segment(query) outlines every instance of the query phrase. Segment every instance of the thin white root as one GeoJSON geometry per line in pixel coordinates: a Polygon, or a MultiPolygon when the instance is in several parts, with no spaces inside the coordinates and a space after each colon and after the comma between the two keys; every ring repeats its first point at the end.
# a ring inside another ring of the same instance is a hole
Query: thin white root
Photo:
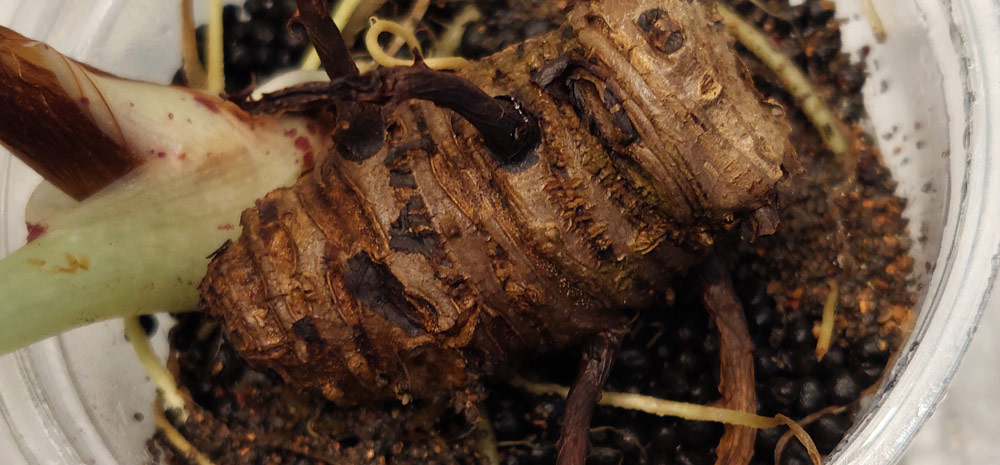
{"type": "Polygon", "coordinates": [[[173,376],[159,360],[152,348],[148,338],[137,316],[123,318],[125,333],[133,347],[140,362],[162,398],[167,409],[176,410],[179,421],[186,421],[187,417],[186,403],[178,388],[173,376]]]}
{"type": "MultiPolygon", "coordinates": [[[[378,38],[383,32],[391,33],[400,38],[411,48],[422,54],[420,44],[412,30],[399,23],[388,20],[381,20],[373,17],[365,39],[366,46],[375,63],[384,67],[403,66],[410,66],[414,64],[414,59],[402,59],[394,57],[379,45],[378,38]]],[[[433,69],[456,69],[467,65],[470,61],[460,57],[433,57],[424,59],[424,64],[433,69]]]]}
{"type": "MultiPolygon", "coordinates": [[[[605,391],[601,393],[599,404],[626,409],[640,411],[659,416],[669,416],[698,421],[710,421],[762,429],[785,425],[789,427],[806,448],[814,464],[821,465],[821,458],[811,438],[794,420],[780,414],[772,418],[736,410],[667,400],[645,395],[605,391]]],[[[569,391],[568,387],[554,384],[530,382],[521,378],[515,378],[509,382],[513,386],[535,395],[556,394],[565,398],[569,391]]]]}
{"type": "Polygon", "coordinates": [[[866,16],[877,42],[882,43],[886,40],[887,34],[883,24],[875,8],[872,0],[862,0],[861,3],[866,16]]]}
{"type": "Polygon", "coordinates": [[[851,167],[855,164],[849,160],[850,146],[843,123],[831,111],[806,75],[784,54],[773,47],[767,37],[754,26],[747,22],[728,6],[717,3],[718,10],[728,31],[745,47],[778,76],[787,91],[791,94],[808,118],[817,129],[825,144],[842,166],[851,167]]]}
{"type": "MultiPolygon", "coordinates": [[[[333,20],[337,27],[341,32],[351,19],[357,9],[362,2],[361,0],[342,0],[337,6],[332,14],[333,20]]],[[[300,66],[300,70],[317,70],[321,65],[321,61],[314,47],[310,46],[300,66]]]]}
{"type": "Polygon", "coordinates": [[[258,100],[262,98],[264,94],[275,92],[290,87],[307,82],[328,81],[329,79],[325,71],[319,70],[303,70],[299,69],[286,72],[275,76],[270,80],[262,84],[253,90],[251,97],[252,100],[258,100]]]}
{"type": "Polygon", "coordinates": [[[206,72],[202,63],[199,57],[195,29],[193,14],[193,0],[181,0],[181,40],[182,66],[185,77],[189,86],[193,88],[204,88],[206,80],[206,72]]]}
{"type": "Polygon", "coordinates": [[[456,14],[452,21],[447,27],[434,47],[430,52],[430,57],[435,57],[452,56],[456,54],[461,44],[461,40],[469,23],[477,21],[482,17],[482,13],[472,4],[468,4],[456,14]]]}
{"type": "Polygon", "coordinates": [[[829,349],[831,342],[835,324],[836,306],[838,295],[838,286],[837,282],[831,279],[828,283],[830,289],[824,304],[820,328],[815,351],[817,360],[822,360],[829,349]]]}
{"type": "Polygon", "coordinates": [[[213,465],[212,461],[199,451],[174,427],[166,417],[161,406],[158,401],[154,408],[154,425],[163,432],[166,439],[175,449],[189,459],[200,465],[213,465]]]}
{"type": "Polygon", "coordinates": [[[221,0],[209,0],[209,20],[207,26],[207,47],[206,51],[207,73],[205,84],[205,89],[211,93],[220,93],[224,91],[225,87],[224,64],[223,37],[223,6],[221,0]]]}

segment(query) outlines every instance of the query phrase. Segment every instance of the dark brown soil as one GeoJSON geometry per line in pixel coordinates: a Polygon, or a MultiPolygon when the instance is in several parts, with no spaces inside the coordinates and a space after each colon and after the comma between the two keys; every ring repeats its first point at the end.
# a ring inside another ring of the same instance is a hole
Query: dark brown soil
{"type": "MultiPolygon", "coordinates": [[[[841,55],[839,29],[829,2],[810,0],[797,8],[773,7],[790,13],[787,21],[773,17],[748,1],[736,0],[732,6],[770,34],[782,50],[804,67],[857,137],[856,183],[843,184],[844,170],[823,147],[819,137],[771,74],[744,52],[744,57],[762,94],[783,103],[792,120],[794,141],[806,172],[798,178],[776,234],[747,243],[736,240],[719,250],[728,263],[746,314],[755,349],[757,398],[761,415],[785,414],[798,419],[833,405],[849,407],[844,413],[824,415],[806,427],[823,453],[831,451],[852,424],[858,398],[879,379],[889,359],[902,342],[915,300],[908,277],[914,261],[907,254],[911,239],[901,212],[906,201],[893,195],[895,186],[870,137],[857,127],[864,116],[860,90],[865,78],[864,68],[841,55]],[[821,362],[814,355],[821,312],[832,279],[840,288],[832,348],[821,362]]],[[[178,430],[217,464],[487,464],[476,446],[483,432],[451,406],[395,403],[349,410],[336,408],[317,394],[303,393],[282,383],[275,375],[250,369],[238,358],[216,325],[197,314],[184,314],[171,332],[172,355],[170,367],[193,400],[194,412],[178,430]]],[[[719,341],[702,307],[696,278],[677,283],[675,302],[644,311],[621,347],[606,389],[643,393],[669,399],[707,404],[719,400],[719,341]]],[[[589,464],[712,464],[722,425],[656,417],[642,413],[599,407],[593,419],[589,464]]],[[[558,398],[529,396],[496,379],[487,386],[490,397],[483,408],[496,433],[502,464],[553,464],[563,401],[558,398]]],[[[553,24],[551,19],[533,21],[524,8],[508,8],[506,1],[477,1],[486,18],[470,26],[461,49],[470,55],[486,54],[553,24]]],[[[579,351],[570,350],[527,361],[514,371],[527,378],[569,384],[575,373],[579,351]]],[[[783,429],[759,430],[752,463],[773,463],[773,449],[783,429]]],[[[437,1],[431,10],[427,28],[431,32],[457,10],[455,2],[437,1]]],[[[159,433],[148,446],[167,463],[185,463],[159,433]]],[[[786,464],[809,463],[803,449],[792,440],[781,461],[786,464]]]]}

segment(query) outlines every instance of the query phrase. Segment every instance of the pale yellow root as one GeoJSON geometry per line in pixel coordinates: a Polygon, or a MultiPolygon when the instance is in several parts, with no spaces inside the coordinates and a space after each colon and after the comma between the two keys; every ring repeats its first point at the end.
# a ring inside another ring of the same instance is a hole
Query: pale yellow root
{"type": "MultiPolygon", "coordinates": [[[[412,35],[415,42],[415,29],[425,15],[430,5],[430,0],[416,0],[413,5],[410,12],[402,22],[402,26],[412,35]]],[[[387,54],[391,56],[395,55],[405,42],[412,50],[413,46],[410,42],[409,38],[405,38],[398,34],[390,43],[386,50],[387,54]]]]}
{"type": "Polygon", "coordinates": [[[793,15],[774,6],[768,4],[766,0],[749,0],[757,7],[769,15],[790,23],[793,19],[793,15]]]}
{"type": "Polygon", "coordinates": [[[796,424],[799,429],[791,429],[781,436],[775,447],[774,454],[775,465],[780,465],[783,452],[788,442],[793,435],[797,437],[797,431],[801,431],[801,434],[805,434],[803,427],[810,424],[819,418],[827,414],[838,414],[847,409],[842,406],[830,406],[813,413],[799,420],[796,424]]]}
{"type": "Polygon", "coordinates": [[[123,318],[125,333],[134,349],[140,362],[162,398],[167,409],[176,410],[179,421],[185,421],[187,417],[186,403],[178,388],[174,377],[160,362],[152,348],[148,338],[137,316],[123,318]]]}
{"type": "Polygon", "coordinates": [[[878,43],[883,43],[887,37],[886,31],[882,22],[877,12],[874,7],[873,0],[861,0],[862,6],[873,33],[878,43]]]}
{"type": "Polygon", "coordinates": [[[166,439],[176,450],[198,465],[213,465],[212,461],[194,447],[169,421],[158,402],[154,407],[154,425],[163,432],[166,439]]]}
{"type": "Polygon", "coordinates": [[[838,286],[837,282],[831,279],[828,283],[830,289],[824,305],[817,343],[815,351],[817,360],[822,360],[829,349],[831,342],[835,324],[836,309],[836,305],[838,297],[838,286]]]}
{"type": "Polygon", "coordinates": [[[489,465],[500,465],[500,460],[497,442],[495,432],[484,404],[481,403],[478,408],[480,419],[478,424],[478,428],[482,433],[477,442],[477,447],[481,455],[486,458],[489,465]]]}
{"type": "MultiPolygon", "coordinates": [[[[645,395],[604,391],[598,404],[620,408],[640,411],[660,416],[669,416],[698,421],[710,421],[762,429],[786,425],[806,448],[814,464],[821,465],[821,458],[811,438],[794,420],[780,414],[772,418],[735,410],[667,400],[645,395]]],[[[530,382],[520,378],[515,378],[510,383],[515,387],[536,395],[555,394],[566,397],[570,388],[554,384],[530,382]]]]}
{"type": "Polygon", "coordinates": [[[220,93],[224,91],[225,87],[224,64],[223,37],[223,22],[222,18],[223,10],[222,0],[209,0],[209,18],[207,26],[206,37],[207,46],[206,50],[207,74],[205,84],[205,89],[211,93],[220,93]]]}
{"type": "Polygon", "coordinates": [[[447,27],[429,54],[432,57],[441,57],[452,56],[456,54],[460,46],[462,38],[469,23],[476,21],[482,18],[482,13],[472,4],[468,4],[456,14],[452,21],[447,27]]]}
{"type": "MultiPolygon", "coordinates": [[[[825,144],[845,169],[853,167],[855,163],[850,158],[850,144],[843,124],[828,107],[811,82],[792,60],[772,46],[768,38],[754,26],[747,22],[728,6],[721,4],[716,5],[728,31],[743,45],[779,77],[785,88],[793,97],[811,122],[817,129],[825,144]]],[[[853,173],[851,168],[848,174],[853,173]]]]}
{"type": "Polygon", "coordinates": [[[196,27],[194,23],[193,12],[193,0],[181,0],[181,42],[182,66],[185,77],[189,86],[193,88],[204,88],[206,80],[206,72],[198,54],[198,48],[195,31],[196,27]]]}
{"type": "MultiPolygon", "coordinates": [[[[337,6],[332,14],[334,23],[342,31],[354,14],[362,2],[361,0],[342,0],[337,6]]],[[[314,47],[310,46],[300,66],[301,70],[317,70],[321,65],[321,61],[314,47]]]]}
{"type": "MultiPolygon", "coordinates": [[[[414,59],[403,59],[394,57],[378,44],[378,36],[384,32],[392,33],[403,40],[411,49],[415,49],[418,53],[422,54],[421,47],[412,30],[399,23],[392,21],[372,18],[370,26],[366,34],[365,43],[374,63],[385,67],[402,66],[410,66],[414,64],[414,59]]],[[[431,57],[423,60],[425,65],[433,69],[457,69],[467,65],[469,60],[459,57],[431,57]]]]}

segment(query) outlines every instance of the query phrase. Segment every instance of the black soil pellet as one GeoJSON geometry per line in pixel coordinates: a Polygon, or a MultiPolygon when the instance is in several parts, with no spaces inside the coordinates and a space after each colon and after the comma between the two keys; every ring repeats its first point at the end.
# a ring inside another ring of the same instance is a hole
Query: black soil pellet
{"type": "Polygon", "coordinates": [[[852,422],[846,415],[840,414],[836,415],[832,414],[828,414],[822,416],[811,424],[806,426],[806,429],[812,438],[819,451],[823,454],[827,454],[832,451],[841,440],[851,426],[852,422]]]}
{"type": "Polygon", "coordinates": [[[158,320],[155,316],[147,315],[139,315],[139,322],[147,336],[151,336],[154,335],[159,325],[158,320]]]}
{"type": "Polygon", "coordinates": [[[620,465],[624,459],[624,457],[621,451],[616,449],[605,447],[595,447],[590,452],[585,463],[588,465],[620,465]]]}
{"type": "Polygon", "coordinates": [[[812,378],[806,378],[801,381],[799,388],[799,392],[797,406],[797,412],[806,415],[819,410],[827,405],[827,398],[825,390],[819,380],[812,378]]]}
{"type": "Polygon", "coordinates": [[[840,369],[833,373],[827,381],[826,389],[829,394],[831,402],[835,405],[846,405],[852,402],[858,398],[861,392],[861,387],[854,375],[849,371],[845,369],[840,369]]]}

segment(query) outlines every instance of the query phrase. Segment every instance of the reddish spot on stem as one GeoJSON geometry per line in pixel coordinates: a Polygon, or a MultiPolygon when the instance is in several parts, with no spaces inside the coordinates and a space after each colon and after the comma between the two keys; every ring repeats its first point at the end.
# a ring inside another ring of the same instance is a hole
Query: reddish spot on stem
{"type": "Polygon", "coordinates": [[[204,106],[214,113],[219,113],[219,108],[217,104],[212,100],[207,97],[200,95],[194,97],[195,101],[204,106]]]}
{"type": "Polygon", "coordinates": [[[235,227],[232,224],[228,223],[227,224],[223,224],[218,226],[218,229],[222,231],[226,231],[231,230],[235,227]]]}
{"type": "Polygon", "coordinates": [[[174,114],[172,113],[168,113],[168,119],[173,120],[174,118],[174,114]]]}
{"type": "Polygon", "coordinates": [[[81,97],[79,100],[82,105],[85,106],[89,106],[90,102],[90,99],[86,97],[81,97]]]}
{"type": "Polygon", "coordinates": [[[129,101],[131,102],[129,102],[130,107],[135,107],[135,106],[134,102],[129,101]]]}
{"type": "Polygon", "coordinates": [[[295,137],[297,134],[297,130],[294,128],[283,131],[286,137],[295,137]]]}
{"type": "Polygon", "coordinates": [[[186,157],[186,153],[181,153],[177,156],[178,160],[184,160],[186,157]]]}
{"type": "Polygon", "coordinates": [[[157,157],[160,158],[164,158],[166,157],[166,153],[162,151],[158,152],[157,153],[157,157]]]}
{"type": "Polygon", "coordinates": [[[305,153],[311,149],[311,145],[308,139],[303,136],[301,136],[296,139],[294,143],[297,148],[305,153]]]}
{"type": "Polygon", "coordinates": [[[27,238],[27,242],[31,242],[43,236],[47,231],[47,226],[40,224],[28,222],[27,221],[26,226],[28,233],[27,238]]]}
{"type": "Polygon", "coordinates": [[[303,157],[303,169],[306,170],[312,169],[314,165],[314,153],[310,150],[305,153],[303,157]]]}

